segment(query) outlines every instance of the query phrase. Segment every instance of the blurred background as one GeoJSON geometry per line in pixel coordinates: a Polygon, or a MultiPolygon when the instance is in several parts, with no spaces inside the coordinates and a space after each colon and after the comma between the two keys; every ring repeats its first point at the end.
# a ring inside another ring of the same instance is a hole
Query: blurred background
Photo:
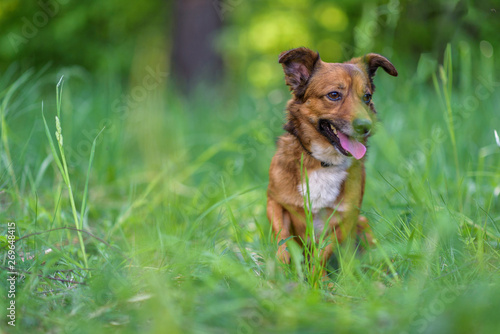
{"type": "MultiPolygon", "coordinates": [[[[109,0],[0,0],[0,222],[16,222],[17,270],[24,273],[16,286],[20,333],[96,332],[95,328],[107,328],[107,332],[198,333],[294,333],[331,333],[333,329],[346,333],[498,333],[500,245],[500,153],[493,132],[500,129],[500,61],[500,0],[370,0],[159,0],[137,1],[109,0]],[[332,270],[329,282],[319,282],[321,290],[303,275],[299,260],[291,267],[278,264],[265,210],[268,169],[285,115],[285,105],[290,96],[277,55],[284,51],[302,45],[318,51],[325,62],[340,62],[372,51],[388,57],[400,73],[396,79],[379,70],[374,98],[380,120],[370,146],[366,164],[367,180],[363,209],[380,243],[360,259],[343,258],[342,271],[332,270]],[[62,177],[56,159],[64,152],[69,178],[62,177]],[[55,132],[64,143],[60,153],[49,148],[55,132]],[[56,88],[57,82],[62,106],[58,111],[56,88]],[[79,241],[74,226],[84,229],[79,241]]],[[[0,309],[7,306],[7,271],[0,269],[0,309]]],[[[6,225],[0,226],[0,257],[6,267],[6,225]]]]}
{"type": "MultiPolygon", "coordinates": [[[[136,75],[141,76],[145,66],[159,66],[170,74],[169,79],[180,89],[190,91],[202,81],[210,85],[226,83],[228,87],[248,84],[259,93],[282,85],[281,69],[277,64],[278,53],[294,47],[306,46],[319,51],[322,58],[328,61],[340,61],[369,52],[381,53],[397,63],[405,64],[401,74],[414,73],[420,62],[434,62],[442,57],[446,44],[450,42],[464,53],[483,53],[488,59],[498,47],[499,15],[499,0],[472,1],[462,0],[415,1],[409,0],[369,1],[277,0],[273,1],[217,0],[152,0],[144,2],[125,3],[117,0],[100,1],[50,0],[29,1],[25,0],[2,0],[0,4],[0,71],[4,71],[15,62],[21,69],[40,68],[52,63],[51,68],[71,67],[83,75],[89,75],[98,80],[108,80],[110,75],[117,76],[125,83],[130,82],[136,75]]],[[[429,74],[425,71],[419,74],[424,77],[429,74]]]]}

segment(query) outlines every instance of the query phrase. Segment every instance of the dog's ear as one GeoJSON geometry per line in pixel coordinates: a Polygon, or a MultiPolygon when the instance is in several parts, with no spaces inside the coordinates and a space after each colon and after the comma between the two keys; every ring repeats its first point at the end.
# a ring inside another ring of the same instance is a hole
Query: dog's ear
{"type": "Polygon", "coordinates": [[[279,57],[279,63],[282,64],[285,75],[285,81],[297,98],[302,98],[304,94],[307,83],[319,58],[319,54],[318,53],[304,47],[282,52],[279,57]]]}
{"type": "Polygon", "coordinates": [[[378,54],[373,53],[369,53],[362,57],[362,61],[366,64],[369,77],[372,78],[375,74],[376,70],[381,67],[389,74],[393,76],[398,76],[398,72],[392,63],[386,58],[378,54]]]}

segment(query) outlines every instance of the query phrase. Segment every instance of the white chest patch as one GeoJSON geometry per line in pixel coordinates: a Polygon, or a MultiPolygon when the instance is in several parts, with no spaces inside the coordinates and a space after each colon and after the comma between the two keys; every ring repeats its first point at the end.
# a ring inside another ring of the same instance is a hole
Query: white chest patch
{"type": "MultiPolygon", "coordinates": [[[[312,205],[311,211],[316,214],[320,209],[328,207],[334,208],[334,203],[338,196],[340,191],[340,188],[347,175],[347,169],[343,166],[334,166],[330,167],[327,167],[315,170],[308,175],[309,183],[309,187],[310,201],[312,205]]],[[[303,196],[307,196],[307,186],[305,182],[299,184],[298,189],[299,193],[303,196]]]]}

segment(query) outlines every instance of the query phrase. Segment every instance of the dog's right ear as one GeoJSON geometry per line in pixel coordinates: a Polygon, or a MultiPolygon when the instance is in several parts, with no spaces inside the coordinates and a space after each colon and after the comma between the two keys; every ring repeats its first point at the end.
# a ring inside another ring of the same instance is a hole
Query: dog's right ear
{"type": "Polygon", "coordinates": [[[386,58],[378,54],[373,53],[369,53],[362,58],[367,67],[369,77],[371,78],[375,76],[375,73],[378,68],[379,67],[383,68],[386,72],[392,76],[398,76],[398,72],[392,63],[386,58]]]}
{"type": "Polygon", "coordinates": [[[319,58],[319,53],[313,51],[304,47],[282,52],[279,57],[279,63],[282,64],[285,75],[286,84],[288,85],[298,99],[303,97],[307,83],[319,58]]]}

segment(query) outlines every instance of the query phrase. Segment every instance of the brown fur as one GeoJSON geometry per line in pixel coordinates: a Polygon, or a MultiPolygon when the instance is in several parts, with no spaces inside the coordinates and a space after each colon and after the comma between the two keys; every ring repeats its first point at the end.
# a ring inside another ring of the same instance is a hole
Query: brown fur
{"type": "MultiPolygon", "coordinates": [[[[269,172],[270,176],[268,191],[267,214],[279,242],[293,235],[304,239],[306,227],[303,195],[298,191],[303,182],[301,178],[300,161],[303,156],[303,166],[309,175],[328,166],[335,168],[337,160],[340,166],[346,166],[347,176],[343,179],[335,200],[319,208],[314,214],[315,218],[327,217],[337,210],[329,223],[329,232],[334,230],[339,243],[362,232],[370,242],[371,238],[367,219],[359,215],[364,193],[365,174],[364,165],[365,156],[359,160],[343,155],[338,149],[332,150],[333,142],[320,131],[320,120],[329,122],[339,131],[365,145],[376,117],[376,112],[372,102],[364,103],[363,98],[374,93],[373,77],[378,67],[382,67],[390,75],[397,76],[397,71],[387,59],[377,54],[371,53],[344,63],[327,63],[322,61],[317,53],[303,47],[283,52],[278,59],[284,70],[286,83],[292,91],[292,98],[287,105],[287,122],[284,129],[288,132],[279,138],[276,153],[272,160],[269,172]],[[332,92],[339,92],[343,97],[338,101],[333,101],[326,96],[332,92]],[[359,128],[352,124],[363,124],[359,128]],[[327,162],[317,158],[326,158],[327,162]]],[[[285,244],[281,244],[277,256],[286,263],[290,260],[285,244]]],[[[332,243],[321,254],[322,261],[326,261],[332,254],[332,243]]]]}

